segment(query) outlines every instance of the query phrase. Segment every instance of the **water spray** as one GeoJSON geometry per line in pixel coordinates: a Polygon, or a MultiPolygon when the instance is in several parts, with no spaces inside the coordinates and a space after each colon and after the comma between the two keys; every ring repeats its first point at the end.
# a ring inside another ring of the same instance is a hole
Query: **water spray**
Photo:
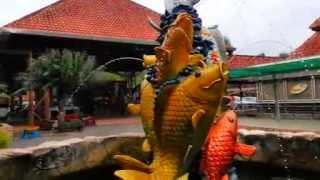
{"type": "Polygon", "coordinates": [[[105,70],[109,67],[108,66],[119,61],[127,60],[131,60],[141,62],[141,63],[145,61],[144,60],[139,58],[131,57],[122,57],[118,58],[112,59],[107,62],[104,64],[99,66],[88,75],[81,81],[79,86],[72,92],[68,99],[68,100],[72,100],[72,99],[77,92],[78,94],[78,92],[85,84],[95,73],[99,71],[105,70]]]}

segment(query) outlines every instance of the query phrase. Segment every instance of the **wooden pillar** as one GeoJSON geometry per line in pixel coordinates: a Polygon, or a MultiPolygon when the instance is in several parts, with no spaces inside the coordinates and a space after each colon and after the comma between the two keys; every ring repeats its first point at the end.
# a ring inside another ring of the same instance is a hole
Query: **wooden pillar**
{"type": "Polygon", "coordinates": [[[49,87],[45,87],[44,90],[44,119],[45,121],[49,121],[51,119],[50,108],[50,91],[49,87]]]}
{"type": "Polygon", "coordinates": [[[316,99],[316,87],[317,89],[316,85],[316,81],[314,75],[312,75],[311,78],[311,89],[312,97],[310,98],[315,99],[316,99]]]}
{"type": "Polygon", "coordinates": [[[280,112],[279,99],[278,90],[277,92],[278,86],[278,79],[277,81],[276,76],[274,73],[273,78],[273,88],[274,94],[275,110],[275,118],[276,120],[280,120],[280,112]]]}

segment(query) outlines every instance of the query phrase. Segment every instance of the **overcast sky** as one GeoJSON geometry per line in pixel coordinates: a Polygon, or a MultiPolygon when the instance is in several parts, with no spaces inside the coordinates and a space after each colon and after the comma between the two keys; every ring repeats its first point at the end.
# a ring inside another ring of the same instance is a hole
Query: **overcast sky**
{"type": "MultiPolygon", "coordinates": [[[[237,49],[237,53],[244,54],[258,54],[263,52],[269,55],[275,55],[281,52],[288,52],[298,46],[312,34],[312,31],[308,29],[309,25],[318,17],[320,17],[320,0],[201,0],[196,7],[203,21],[205,26],[219,25],[221,32],[229,37],[231,41],[237,49]]],[[[1,0],[0,13],[0,27],[27,14],[58,0],[1,0]]],[[[163,0],[133,0],[160,13],[164,12],[164,5],[163,0]]]]}

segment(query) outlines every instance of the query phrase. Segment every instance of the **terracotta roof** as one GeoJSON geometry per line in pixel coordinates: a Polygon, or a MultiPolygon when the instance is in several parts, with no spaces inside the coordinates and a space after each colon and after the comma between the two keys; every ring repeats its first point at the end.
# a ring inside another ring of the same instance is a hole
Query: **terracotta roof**
{"type": "Polygon", "coordinates": [[[290,52],[290,57],[293,58],[305,57],[317,55],[320,55],[320,32],[316,32],[300,46],[291,53],[290,52]]]}
{"type": "Polygon", "coordinates": [[[288,55],[290,56],[286,58],[280,57],[261,56],[239,55],[235,55],[230,58],[227,62],[227,63],[231,69],[241,68],[260,64],[270,63],[287,59],[291,59],[305,57],[317,55],[320,55],[320,18],[319,18],[313,22],[310,26],[310,27],[315,33],[300,46],[288,55]]]}
{"type": "Polygon", "coordinates": [[[301,45],[291,53],[290,54],[290,58],[308,57],[309,56],[320,55],[320,18],[319,18],[312,24],[311,24],[310,28],[316,32],[301,45]]]}
{"type": "Polygon", "coordinates": [[[29,30],[34,33],[38,31],[43,34],[48,32],[51,33],[61,33],[72,36],[91,37],[97,37],[122,40],[139,41],[153,41],[157,38],[158,34],[148,23],[147,17],[149,17],[156,22],[160,22],[160,14],[129,0],[61,0],[55,3],[24,17],[3,27],[10,29],[18,29],[29,30]]]}
{"type": "Polygon", "coordinates": [[[228,65],[230,69],[244,68],[245,67],[261,64],[270,63],[278,61],[282,58],[278,57],[262,56],[261,56],[239,55],[233,55],[227,62],[228,65]]]}

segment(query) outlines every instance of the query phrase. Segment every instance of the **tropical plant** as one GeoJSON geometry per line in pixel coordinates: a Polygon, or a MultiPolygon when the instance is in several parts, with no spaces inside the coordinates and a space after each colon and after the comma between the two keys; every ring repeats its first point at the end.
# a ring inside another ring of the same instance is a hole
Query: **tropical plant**
{"type": "Polygon", "coordinates": [[[0,126],[0,149],[9,147],[12,142],[12,136],[8,130],[0,126]]]}
{"type": "Polygon", "coordinates": [[[66,98],[79,86],[85,83],[84,82],[94,69],[95,63],[93,60],[89,60],[87,54],[78,52],[74,52],[69,50],[50,50],[36,59],[33,60],[28,70],[27,77],[26,75],[27,82],[26,84],[28,88],[37,89],[42,88],[46,86],[50,86],[57,89],[57,99],[59,103],[59,108],[60,112],[63,111],[66,98]]]}

